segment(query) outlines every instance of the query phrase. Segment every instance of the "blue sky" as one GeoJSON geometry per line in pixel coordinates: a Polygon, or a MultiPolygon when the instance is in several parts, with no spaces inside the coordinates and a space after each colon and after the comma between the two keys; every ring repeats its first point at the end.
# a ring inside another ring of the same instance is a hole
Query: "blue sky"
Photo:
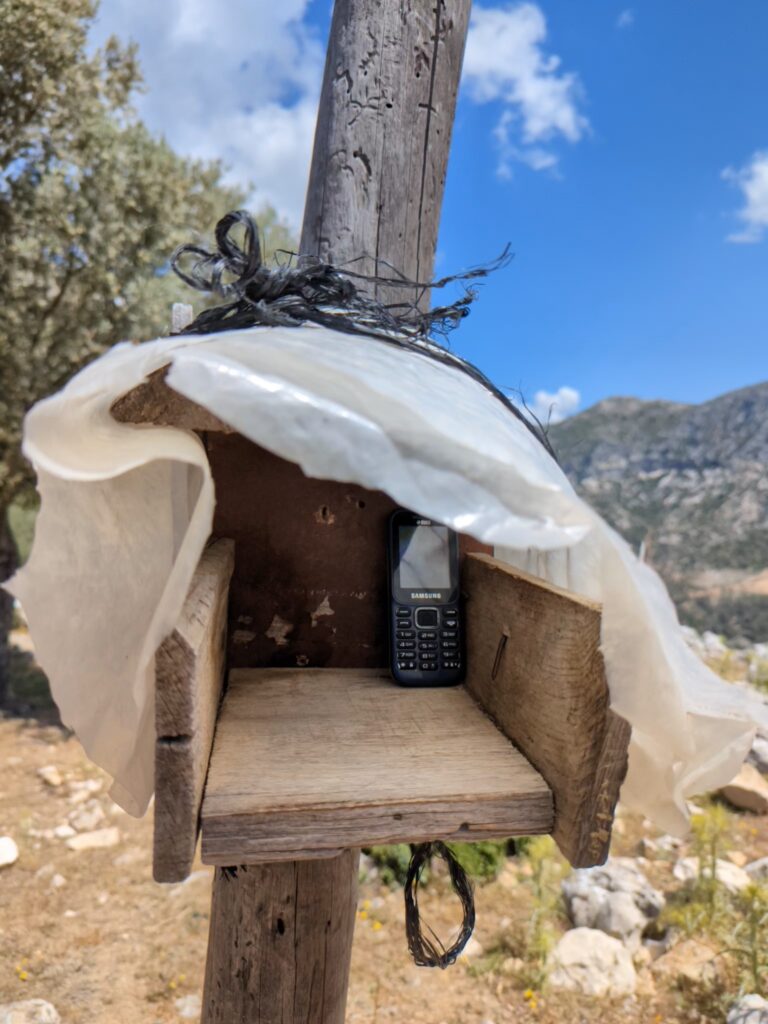
{"type": "MultiPolygon", "coordinates": [[[[512,265],[489,280],[475,309],[451,343],[503,386],[520,389],[542,412],[559,391],[561,414],[617,394],[695,402],[768,377],[768,62],[768,4],[763,0],[642,0],[633,6],[606,0],[543,0],[539,3],[491,3],[475,4],[450,161],[438,255],[440,273],[485,261],[510,242],[516,255],[512,265]]],[[[299,219],[331,6],[324,0],[287,0],[279,6],[260,0],[228,0],[229,20],[212,0],[103,0],[96,40],[112,31],[138,41],[148,89],[139,106],[143,117],[183,152],[226,159],[235,180],[249,181],[293,223],[299,219]]]]}

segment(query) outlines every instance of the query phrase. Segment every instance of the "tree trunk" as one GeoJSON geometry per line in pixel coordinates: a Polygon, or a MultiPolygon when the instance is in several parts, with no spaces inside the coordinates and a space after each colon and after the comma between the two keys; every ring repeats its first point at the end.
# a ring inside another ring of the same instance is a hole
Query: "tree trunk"
{"type": "MultiPolygon", "coordinates": [[[[10,652],[9,633],[12,625],[14,600],[8,592],[0,587],[0,707],[4,706],[10,694],[10,652]]],[[[9,527],[7,509],[0,508],[0,582],[7,580],[15,571],[18,566],[18,553],[9,527]]]]}

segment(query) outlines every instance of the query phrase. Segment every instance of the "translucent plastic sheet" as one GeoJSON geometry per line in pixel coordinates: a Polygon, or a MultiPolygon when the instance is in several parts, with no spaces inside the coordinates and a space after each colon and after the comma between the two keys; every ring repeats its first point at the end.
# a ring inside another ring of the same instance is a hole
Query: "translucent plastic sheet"
{"type": "Polygon", "coordinates": [[[114,776],[113,796],[131,813],[143,813],[153,789],[153,654],[174,624],[211,525],[214,494],[205,454],[195,435],[179,429],[119,424],[108,414],[111,405],[153,371],[170,364],[167,383],[253,441],[300,465],[309,476],[352,482],[387,492],[398,503],[496,546],[497,554],[515,565],[603,603],[603,646],[613,708],[633,725],[629,772],[621,798],[672,832],[686,827],[685,797],[731,780],[750,745],[756,720],[768,721],[766,708],[716,678],[685,645],[673,607],[660,580],[576,494],[558,466],[517,419],[477,383],[458,370],[375,340],[308,327],[299,329],[261,329],[116,347],[84,370],[63,391],[33,408],[25,423],[25,450],[38,472],[42,505],[31,559],[9,586],[25,608],[40,662],[48,674],[64,720],[76,731],[89,755],[114,776]]]}

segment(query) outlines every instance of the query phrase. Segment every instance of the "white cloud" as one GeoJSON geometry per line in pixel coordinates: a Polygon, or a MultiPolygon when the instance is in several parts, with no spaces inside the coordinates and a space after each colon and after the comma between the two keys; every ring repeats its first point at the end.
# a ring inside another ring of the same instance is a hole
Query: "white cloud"
{"type": "Polygon", "coordinates": [[[581,395],[579,391],[569,386],[563,386],[553,393],[543,390],[537,391],[530,406],[531,410],[543,424],[552,423],[558,423],[577,412],[581,403],[581,395]]]}
{"type": "Polygon", "coordinates": [[[756,243],[762,240],[768,227],[768,151],[756,151],[746,165],[740,168],[727,167],[722,173],[723,178],[741,190],[744,202],[742,208],[736,212],[736,216],[743,226],[740,230],[727,236],[727,240],[734,243],[756,243]]]}
{"type": "Polygon", "coordinates": [[[616,21],[616,27],[619,29],[629,29],[634,25],[635,19],[634,9],[628,8],[621,11],[616,21]]]}
{"type": "Polygon", "coordinates": [[[544,51],[547,29],[544,13],[536,3],[524,2],[505,7],[473,7],[463,70],[463,80],[470,98],[478,103],[499,102],[505,105],[494,132],[500,152],[499,175],[509,177],[515,162],[522,162],[536,170],[553,169],[559,159],[550,144],[560,137],[572,143],[578,142],[589,128],[588,120],[577,108],[583,93],[577,74],[561,70],[561,59],[544,51]]]}
{"type": "Polygon", "coordinates": [[[141,116],[152,130],[162,133],[179,153],[207,159],[221,159],[229,166],[228,179],[254,191],[253,202],[270,201],[296,228],[300,224],[324,57],[322,46],[302,22],[309,0],[285,0],[278,4],[260,0],[228,0],[226,10],[207,0],[102,0],[93,41],[99,43],[113,33],[123,40],[134,39],[139,45],[139,57],[148,89],[136,102],[141,116]]]}

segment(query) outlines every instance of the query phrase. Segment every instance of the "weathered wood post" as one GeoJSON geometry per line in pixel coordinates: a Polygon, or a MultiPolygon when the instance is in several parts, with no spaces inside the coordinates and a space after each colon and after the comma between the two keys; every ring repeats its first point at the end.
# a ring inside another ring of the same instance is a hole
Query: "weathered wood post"
{"type": "MultiPolygon", "coordinates": [[[[300,250],[340,264],[365,254],[372,258],[359,266],[371,272],[382,259],[413,279],[428,280],[432,272],[451,135],[471,0],[337,0],[332,20],[300,250]]],[[[264,864],[238,869],[236,877],[218,868],[214,880],[209,947],[203,1006],[203,1024],[343,1024],[356,908],[358,852],[350,850],[326,860],[264,864]]],[[[380,294],[384,301],[412,300],[414,296],[380,294]]]]}

